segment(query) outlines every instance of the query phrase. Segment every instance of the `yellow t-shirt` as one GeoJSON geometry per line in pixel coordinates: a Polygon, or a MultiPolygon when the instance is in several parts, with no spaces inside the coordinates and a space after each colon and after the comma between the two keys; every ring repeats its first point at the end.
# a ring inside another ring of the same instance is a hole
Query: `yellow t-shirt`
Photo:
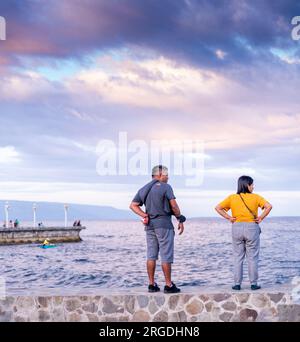
{"type": "MultiPolygon", "coordinates": [[[[225,211],[231,210],[232,216],[237,218],[236,222],[254,222],[254,218],[247,208],[238,194],[233,194],[229,196],[219,204],[225,211]]],[[[267,202],[264,198],[257,194],[251,193],[242,193],[241,195],[247,205],[256,216],[258,216],[258,207],[263,208],[266,202],[267,202]]]]}

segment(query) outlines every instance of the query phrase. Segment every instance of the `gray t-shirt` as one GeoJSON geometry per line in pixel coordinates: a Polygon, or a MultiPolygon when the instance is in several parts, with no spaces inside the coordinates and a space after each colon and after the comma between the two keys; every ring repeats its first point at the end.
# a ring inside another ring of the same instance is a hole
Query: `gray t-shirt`
{"type": "Polygon", "coordinates": [[[157,181],[158,180],[154,179],[139,190],[132,201],[138,203],[141,207],[144,203],[146,207],[146,211],[149,215],[150,221],[149,226],[153,228],[161,228],[174,229],[171,218],[172,212],[170,206],[169,201],[176,198],[170,185],[166,183],[157,181]],[[145,202],[145,196],[146,198],[146,205],[145,202]],[[149,193],[150,187],[151,189],[149,193]]]}

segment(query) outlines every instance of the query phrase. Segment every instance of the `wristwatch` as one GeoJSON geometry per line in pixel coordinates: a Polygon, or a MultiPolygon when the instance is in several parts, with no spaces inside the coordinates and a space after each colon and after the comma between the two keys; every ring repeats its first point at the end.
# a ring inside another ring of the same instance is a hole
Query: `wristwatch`
{"type": "Polygon", "coordinates": [[[175,218],[181,223],[185,222],[186,221],[186,217],[183,215],[181,215],[175,218]]]}

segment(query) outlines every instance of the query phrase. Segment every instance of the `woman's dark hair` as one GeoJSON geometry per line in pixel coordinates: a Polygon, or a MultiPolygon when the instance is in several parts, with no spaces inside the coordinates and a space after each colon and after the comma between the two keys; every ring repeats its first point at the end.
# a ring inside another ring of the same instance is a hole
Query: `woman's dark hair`
{"type": "Polygon", "coordinates": [[[237,194],[244,193],[250,193],[248,186],[252,185],[253,183],[253,179],[249,176],[241,176],[238,180],[238,185],[237,194]]]}

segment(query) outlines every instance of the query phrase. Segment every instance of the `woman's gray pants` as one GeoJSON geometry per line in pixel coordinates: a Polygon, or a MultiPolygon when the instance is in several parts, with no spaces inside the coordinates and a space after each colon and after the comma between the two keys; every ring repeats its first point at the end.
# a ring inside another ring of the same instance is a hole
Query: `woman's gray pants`
{"type": "Polygon", "coordinates": [[[258,276],[258,261],[259,257],[260,237],[261,230],[259,225],[255,223],[245,222],[237,222],[232,224],[232,237],[234,257],[234,280],[235,284],[241,284],[243,277],[243,262],[246,254],[247,255],[248,267],[249,278],[251,285],[257,284],[258,276]]]}

